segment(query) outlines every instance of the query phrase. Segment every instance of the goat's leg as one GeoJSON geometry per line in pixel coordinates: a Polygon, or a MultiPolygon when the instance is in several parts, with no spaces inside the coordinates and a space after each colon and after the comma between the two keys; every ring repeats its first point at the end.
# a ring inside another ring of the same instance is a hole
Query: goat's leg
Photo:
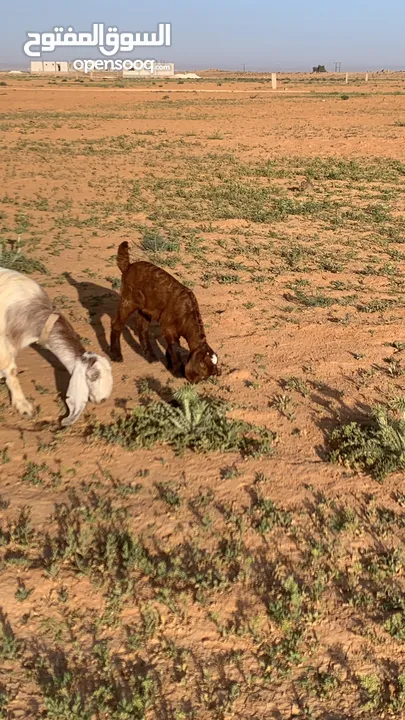
{"type": "Polygon", "coordinates": [[[131,315],[137,308],[136,304],[122,297],[121,299],[117,314],[112,323],[111,332],[110,349],[111,359],[116,362],[122,362],[123,360],[121,349],[121,344],[120,342],[121,334],[125,326],[127,321],[131,315]]]}
{"type": "Polygon", "coordinates": [[[179,338],[173,335],[165,334],[166,344],[167,342],[166,358],[168,369],[172,369],[173,373],[177,375],[182,374],[183,369],[183,365],[178,353],[174,345],[179,343],[179,338]]]}
{"type": "Polygon", "coordinates": [[[151,362],[154,354],[151,346],[149,332],[150,322],[138,311],[136,319],[136,326],[140,344],[143,352],[147,360],[151,362]]]}
{"type": "Polygon", "coordinates": [[[25,415],[29,417],[32,417],[34,411],[32,406],[25,397],[17,377],[17,367],[14,361],[10,356],[6,359],[0,358],[0,376],[4,376],[10,393],[12,405],[21,415],[25,415]]]}

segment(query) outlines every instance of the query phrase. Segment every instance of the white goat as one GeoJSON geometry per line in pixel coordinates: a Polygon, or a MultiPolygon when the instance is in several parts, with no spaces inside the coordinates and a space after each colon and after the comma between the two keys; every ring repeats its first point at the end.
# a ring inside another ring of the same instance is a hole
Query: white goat
{"type": "Polygon", "coordinates": [[[33,343],[38,343],[51,351],[67,369],[71,376],[67,392],[66,402],[69,409],[69,416],[62,420],[62,426],[71,425],[76,421],[84,409],[88,400],[99,403],[111,396],[113,384],[111,366],[107,359],[93,353],[86,352],[79,338],[66,318],[53,310],[51,301],[44,289],[32,279],[18,272],[0,267],[0,377],[4,377],[11,396],[12,406],[22,415],[32,416],[33,408],[24,395],[17,378],[17,367],[15,361],[18,351],[33,343]]]}

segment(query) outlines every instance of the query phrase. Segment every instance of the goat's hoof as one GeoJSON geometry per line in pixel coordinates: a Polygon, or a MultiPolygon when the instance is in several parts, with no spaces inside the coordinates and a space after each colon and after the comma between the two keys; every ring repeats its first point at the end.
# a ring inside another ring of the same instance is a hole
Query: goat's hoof
{"type": "Polygon", "coordinates": [[[142,354],[144,358],[147,362],[151,364],[154,360],[154,357],[152,353],[148,349],[144,348],[142,348],[142,354]]]}
{"type": "Polygon", "coordinates": [[[25,399],[21,400],[14,403],[13,406],[17,411],[20,415],[25,416],[31,419],[34,413],[34,409],[31,403],[30,403],[25,399]]]}
{"type": "Polygon", "coordinates": [[[118,362],[122,363],[123,361],[123,357],[121,353],[113,352],[111,352],[110,357],[111,355],[111,360],[114,362],[118,362]]]}

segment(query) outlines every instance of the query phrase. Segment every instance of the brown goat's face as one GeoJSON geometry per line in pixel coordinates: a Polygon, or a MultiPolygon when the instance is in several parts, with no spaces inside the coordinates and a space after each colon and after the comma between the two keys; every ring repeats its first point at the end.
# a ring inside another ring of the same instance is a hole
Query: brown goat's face
{"type": "Polygon", "coordinates": [[[191,352],[185,367],[185,377],[189,382],[194,384],[206,380],[210,377],[221,375],[218,366],[218,357],[208,345],[203,349],[199,349],[191,352]]]}

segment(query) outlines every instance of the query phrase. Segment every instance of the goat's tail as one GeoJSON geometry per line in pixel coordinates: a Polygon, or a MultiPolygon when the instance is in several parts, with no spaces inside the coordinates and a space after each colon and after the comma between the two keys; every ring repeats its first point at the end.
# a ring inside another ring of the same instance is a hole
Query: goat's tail
{"type": "Polygon", "coordinates": [[[126,272],[130,265],[129,250],[129,246],[126,240],[119,245],[117,255],[117,265],[122,274],[126,272]]]}

